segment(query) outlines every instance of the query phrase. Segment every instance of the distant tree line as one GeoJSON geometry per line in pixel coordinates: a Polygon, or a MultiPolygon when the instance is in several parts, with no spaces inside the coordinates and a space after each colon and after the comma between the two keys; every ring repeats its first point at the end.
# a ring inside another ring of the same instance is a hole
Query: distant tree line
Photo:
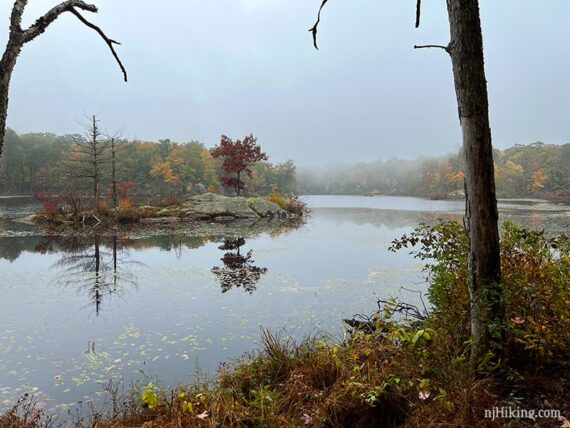
{"type": "MultiPolygon", "coordinates": [[[[100,169],[98,180],[101,196],[112,195],[112,177],[115,176],[119,190],[127,188],[131,195],[143,197],[165,197],[171,195],[180,196],[208,191],[233,194],[233,190],[224,187],[218,177],[225,175],[222,170],[223,158],[215,159],[209,148],[197,141],[180,143],[165,139],[155,142],[114,138],[113,145],[103,142],[98,158],[100,169]],[[116,156],[116,162],[110,161],[116,156]]],[[[5,139],[4,155],[0,162],[0,193],[7,195],[14,194],[29,194],[42,190],[57,193],[71,188],[88,194],[93,192],[93,175],[82,172],[86,163],[84,147],[89,146],[89,135],[57,135],[49,133],[33,133],[19,135],[8,128],[5,139]]],[[[245,194],[268,194],[274,189],[283,194],[293,194],[296,190],[296,167],[292,161],[274,164],[267,161],[258,161],[251,168],[251,175],[244,173],[245,194]]]]}
{"type": "MultiPolygon", "coordinates": [[[[421,158],[413,161],[396,159],[366,163],[343,164],[330,168],[313,169],[303,168],[297,172],[298,191],[303,194],[371,194],[415,196],[435,198],[463,197],[464,166],[462,151],[460,153],[434,158],[421,158]]],[[[527,145],[516,145],[504,150],[494,149],[496,188],[499,197],[527,197],[548,194],[557,195],[570,199],[570,144],[556,145],[537,142],[527,145]]]]}
{"type": "MultiPolygon", "coordinates": [[[[276,164],[265,161],[256,162],[252,167],[251,177],[245,173],[243,178],[248,194],[268,194],[274,189],[283,194],[374,194],[416,196],[434,198],[462,197],[463,193],[463,156],[461,152],[451,155],[413,160],[390,159],[364,163],[342,164],[326,168],[297,168],[292,160],[276,164]]],[[[205,190],[233,194],[232,190],[223,186],[219,178],[225,174],[222,168],[223,158],[213,158],[211,149],[198,142],[179,143],[166,139],[157,142],[117,139],[116,179],[122,189],[128,187],[131,194],[145,196],[185,195],[205,190]]],[[[5,155],[0,162],[0,194],[30,194],[40,189],[56,193],[72,188],[89,192],[93,182],[83,176],[78,156],[80,146],[88,143],[88,136],[42,133],[18,134],[8,129],[5,140],[5,155]]],[[[526,145],[516,145],[504,150],[494,149],[496,185],[499,197],[523,197],[538,196],[546,194],[570,194],[570,144],[558,145],[536,142],[526,145]]],[[[102,155],[101,172],[101,195],[111,194],[112,172],[111,145],[102,155]]]]}

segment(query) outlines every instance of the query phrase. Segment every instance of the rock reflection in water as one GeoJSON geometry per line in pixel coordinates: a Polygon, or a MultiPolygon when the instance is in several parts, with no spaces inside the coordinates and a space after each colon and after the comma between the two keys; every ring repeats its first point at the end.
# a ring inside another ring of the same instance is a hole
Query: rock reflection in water
{"type": "Polygon", "coordinates": [[[96,316],[100,314],[105,298],[109,299],[114,295],[120,296],[128,287],[136,288],[137,284],[132,267],[144,265],[141,263],[130,259],[125,251],[128,244],[116,236],[104,237],[97,234],[89,236],[63,236],[59,235],[43,237],[41,241],[35,248],[36,252],[44,254],[58,250],[64,255],[51,267],[63,272],[63,276],[56,282],[61,286],[87,293],[95,309],[96,316]]]}
{"type": "Polygon", "coordinates": [[[227,251],[221,259],[225,267],[213,267],[212,272],[218,277],[223,294],[235,286],[237,288],[241,287],[247,292],[252,293],[256,288],[261,276],[267,272],[267,268],[258,267],[254,265],[255,262],[252,257],[253,250],[249,250],[245,255],[241,255],[241,248],[246,242],[244,237],[226,238],[221,246],[217,247],[221,250],[227,251]]]}

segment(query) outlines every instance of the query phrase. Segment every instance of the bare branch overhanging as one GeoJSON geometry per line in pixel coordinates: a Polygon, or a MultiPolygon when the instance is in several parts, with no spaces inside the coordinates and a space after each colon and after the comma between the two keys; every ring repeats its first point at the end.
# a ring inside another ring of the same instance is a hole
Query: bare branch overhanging
{"type": "MultiPolygon", "coordinates": [[[[55,6],[38,19],[27,29],[22,31],[23,43],[26,43],[34,39],[45,31],[49,25],[57,19],[62,13],[69,12],[76,16],[78,20],[88,27],[96,31],[106,43],[120,68],[125,82],[128,80],[127,72],[113,45],[121,45],[119,42],[108,37],[100,27],[92,23],[79,13],[78,9],[89,12],[98,13],[98,8],[94,5],[88,4],[80,0],[68,0],[55,6]]],[[[28,0],[19,0],[14,7],[15,13],[13,13],[12,24],[20,25],[22,11],[28,0]]]]}

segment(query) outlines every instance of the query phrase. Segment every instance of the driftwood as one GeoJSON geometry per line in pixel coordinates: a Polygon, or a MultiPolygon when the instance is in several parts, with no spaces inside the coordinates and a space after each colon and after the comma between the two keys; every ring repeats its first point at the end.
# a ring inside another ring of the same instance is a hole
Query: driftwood
{"type": "MultiPolygon", "coordinates": [[[[385,311],[389,311],[393,314],[398,313],[407,318],[419,321],[425,320],[428,315],[428,310],[422,298],[421,292],[418,291],[423,306],[423,310],[414,305],[396,300],[387,300],[377,299],[378,310],[370,316],[362,314],[355,314],[352,319],[343,319],[342,321],[352,329],[372,333],[387,333],[382,324],[377,322],[385,311]]],[[[412,291],[406,289],[402,287],[405,291],[412,291]]]]}

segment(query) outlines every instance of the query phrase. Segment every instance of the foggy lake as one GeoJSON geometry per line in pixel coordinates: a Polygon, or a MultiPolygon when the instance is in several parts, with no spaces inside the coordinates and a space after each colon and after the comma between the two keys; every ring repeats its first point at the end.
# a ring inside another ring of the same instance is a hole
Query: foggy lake
{"type": "MultiPolygon", "coordinates": [[[[233,359],[258,346],[261,326],[297,337],[324,332],[342,338],[342,319],[375,310],[378,298],[398,297],[419,304],[417,291],[426,289],[420,262],[404,251],[393,253],[387,250],[391,241],[423,222],[430,222],[440,217],[461,219],[463,201],[434,201],[408,197],[304,196],[312,210],[306,225],[294,230],[248,232],[241,235],[221,224],[196,231],[191,226],[66,235],[49,234],[35,227],[11,221],[38,208],[30,198],[0,198],[0,407],[10,404],[27,391],[50,408],[71,408],[79,401],[95,400],[104,394],[104,386],[110,379],[127,383],[159,379],[164,386],[191,380],[196,371],[213,374],[220,362],[233,359]]],[[[554,233],[568,232],[570,208],[538,201],[499,201],[500,217],[554,233]]]]}

